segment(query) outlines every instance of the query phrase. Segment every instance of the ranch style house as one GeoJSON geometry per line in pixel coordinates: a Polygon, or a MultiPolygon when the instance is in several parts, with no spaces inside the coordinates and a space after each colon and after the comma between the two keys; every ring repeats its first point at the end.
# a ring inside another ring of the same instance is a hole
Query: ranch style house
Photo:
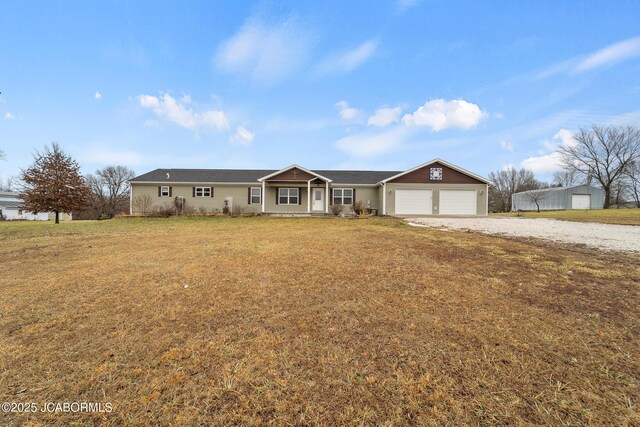
{"type": "Polygon", "coordinates": [[[485,178],[441,159],[436,159],[405,171],[310,170],[298,165],[293,165],[280,170],[184,169],[157,169],[131,179],[131,214],[139,214],[168,207],[180,206],[185,212],[192,211],[220,212],[226,209],[263,214],[330,214],[332,204],[344,205],[344,213],[348,213],[355,202],[360,201],[377,215],[488,215],[488,189],[489,181],[485,178]]]}

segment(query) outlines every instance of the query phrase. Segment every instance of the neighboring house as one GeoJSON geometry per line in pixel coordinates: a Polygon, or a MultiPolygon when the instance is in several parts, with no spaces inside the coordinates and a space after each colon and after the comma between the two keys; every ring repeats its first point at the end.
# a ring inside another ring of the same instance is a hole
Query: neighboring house
{"type": "Polygon", "coordinates": [[[336,170],[309,170],[297,165],[278,170],[175,169],[158,169],[131,179],[131,214],[140,214],[164,208],[172,208],[177,204],[184,203],[184,211],[203,210],[210,212],[221,211],[226,207],[231,211],[239,209],[245,212],[272,214],[329,214],[333,204],[345,205],[345,214],[354,202],[361,201],[377,215],[486,215],[489,180],[438,158],[406,171],[358,171],[336,170]]]}
{"type": "MultiPolygon", "coordinates": [[[[43,221],[55,219],[55,214],[46,212],[37,214],[27,211],[22,208],[22,201],[19,196],[19,193],[11,192],[0,192],[0,215],[7,220],[38,220],[43,221]]],[[[60,220],[71,220],[71,215],[69,214],[60,214],[60,220]]]]}
{"type": "Polygon", "coordinates": [[[604,204],[604,190],[592,186],[584,185],[578,185],[567,187],[554,187],[517,193],[512,195],[512,211],[535,211],[538,209],[536,202],[537,200],[540,210],[559,210],[582,209],[602,209],[604,204]]]}

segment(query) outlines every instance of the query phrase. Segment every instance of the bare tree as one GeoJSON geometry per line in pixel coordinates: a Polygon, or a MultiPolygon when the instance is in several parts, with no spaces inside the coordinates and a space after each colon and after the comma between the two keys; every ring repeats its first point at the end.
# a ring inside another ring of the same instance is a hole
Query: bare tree
{"type": "Polygon", "coordinates": [[[601,185],[605,193],[604,209],[610,208],[613,185],[624,176],[623,175],[630,166],[640,159],[640,129],[632,126],[594,126],[589,129],[584,128],[573,134],[574,144],[566,144],[559,146],[558,151],[562,157],[562,161],[566,169],[573,170],[587,178],[591,177],[601,185]]]}
{"type": "Polygon", "coordinates": [[[129,202],[129,186],[128,181],[135,176],[134,171],[125,166],[108,166],[96,171],[95,175],[88,175],[86,178],[87,184],[91,191],[90,215],[97,215],[98,217],[105,214],[111,217],[118,213],[128,210],[129,202]]]}
{"type": "Polygon", "coordinates": [[[76,161],[64,153],[57,143],[53,143],[51,148],[46,147],[43,153],[35,152],[34,157],[34,163],[21,173],[22,189],[21,199],[25,210],[35,213],[46,212],[55,212],[55,223],[59,224],[59,213],[70,212],[82,209],[86,205],[89,195],[89,190],[80,172],[80,167],[76,161]]]}
{"type": "Polygon", "coordinates": [[[581,184],[582,183],[578,173],[573,169],[565,169],[555,172],[553,175],[552,185],[560,187],[568,187],[581,184]]]}
{"type": "Polygon", "coordinates": [[[491,211],[496,211],[507,212],[512,210],[512,195],[517,192],[540,188],[540,184],[536,179],[532,171],[523,168],[517,171],[514,167],[509,167],[489,174],[489,178],[492,184],[489,192],[491,211]]]}
{"type": "Polygon", "coordinates": [[[4,179],[0,178],[0,191],[11,192],[17,191],[18,189],[18,182],[16,178],[12,176],[8,176],[8,177],[4,179]]]}
{"type": "Polygon", "coordinates": [[[526,193],[528,198],[535,204],[537,208],[537,212],[540,212],[540,203],[545,199],[547,192],[542,189],[534,189],[536,190],[531,190],[526,193]]]}
{"type": "Polygon", "coordinates": [[[636,207],[640,208],[640,161],[636,161],[625,171],[625,175],[627,183],[626,188],[626,192],[630,198],[635,203],[636,207]]]}

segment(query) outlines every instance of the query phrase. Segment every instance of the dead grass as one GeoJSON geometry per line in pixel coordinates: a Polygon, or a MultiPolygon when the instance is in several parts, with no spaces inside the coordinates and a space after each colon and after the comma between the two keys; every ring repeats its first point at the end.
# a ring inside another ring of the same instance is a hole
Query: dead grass
{"type": "Polygon", "coordinates": [[[118,220],[62,224],[22,223],[0,224],[0,293],[0,402],[84,401],[113,402],[112,414],[0,414],[1,425],[100,425],[123,426],[162,425],[184,426],[245,424],[250,425],[638,425],[640,397],[640,259],[627,256],[464,233],[409,227],[393,219],[352,220],[303,218],[122,219],[118,220]]]}
{"type": "Polygon", "coordinates": [[[496,213],[491,215],[512,217],[517,216],[521,216],[529,218],[550,218],[569,221],[605,223],[611,224],[634,225],[640,225],[640,208],[622,208],[620,209],[594,210],[577,210],[555,211],[529,212],[522,212],[496,213]]]}

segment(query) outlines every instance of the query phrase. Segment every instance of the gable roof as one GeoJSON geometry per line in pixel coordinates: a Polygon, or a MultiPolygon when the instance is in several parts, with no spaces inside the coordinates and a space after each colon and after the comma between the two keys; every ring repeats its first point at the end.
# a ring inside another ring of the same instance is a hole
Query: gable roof
{"type": "Polygon", "coordinates": [[[448,167],[461,173],[472,177],[478,180],[487,184],[491,183],[488,179],[457,166],[438,158],[436,158],[426,163],[419,165],[415,167],[382,180],[378,183],[382,184],[417,170],[430,165],[434,163],[439,163],[448,167]]]}
{"type": "Polygon", "coordinates": [[[317,173],[295,164],[272,173],[266,176],[259,178],[258,181],[263,181],[280,174],[288,171],[292,169],[298,169],[326,181],[332,182],[332,180],[317,173]]]}

